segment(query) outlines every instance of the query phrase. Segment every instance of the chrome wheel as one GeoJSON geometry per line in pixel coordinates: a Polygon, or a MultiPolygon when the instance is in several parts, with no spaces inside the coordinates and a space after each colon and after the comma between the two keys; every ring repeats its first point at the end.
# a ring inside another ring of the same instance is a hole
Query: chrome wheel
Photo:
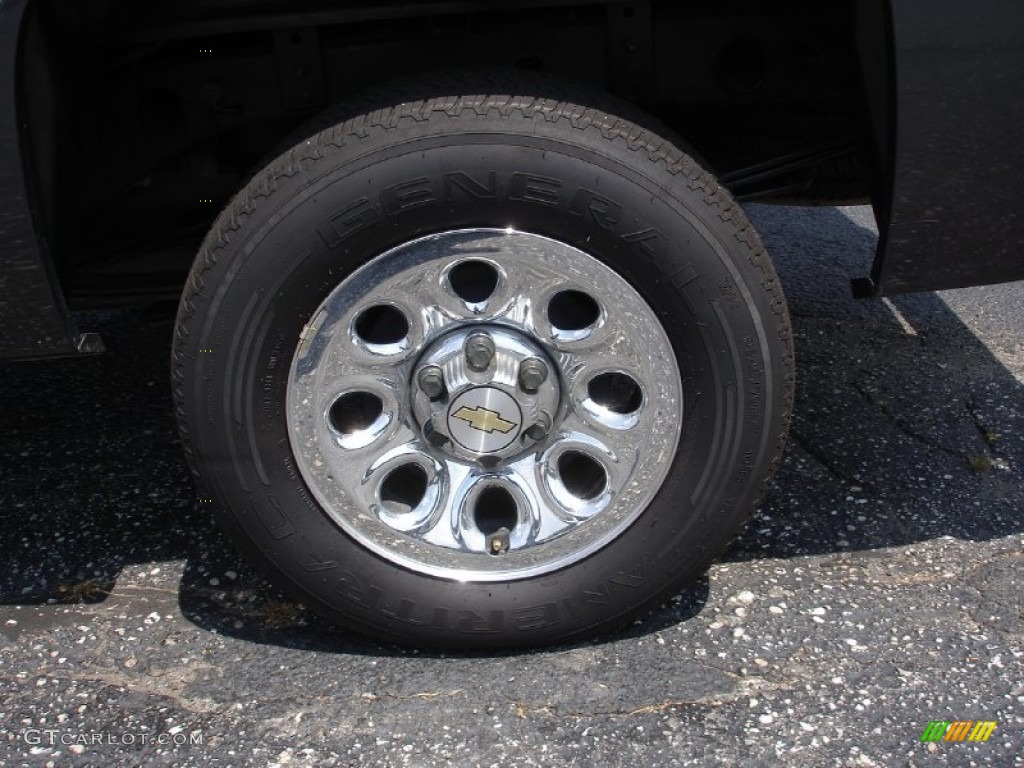
{"type": "Polygon", "coordinates": [[[653,311],[632,286],[598,260],[571,246],[540,236],[508,230],[463,230],[422,238],[382,254],[344,280],[319,307],[304,332],[290,371],[287,412],[291,445],[303,477],[324,509],[355,540],[388,560],[418,572],[465,581],[494,581],[528,577],[568,566],[610,542],[635,520],[657,492],[675,456],[683,409],[680,376],[669,340],[653,311]]]}

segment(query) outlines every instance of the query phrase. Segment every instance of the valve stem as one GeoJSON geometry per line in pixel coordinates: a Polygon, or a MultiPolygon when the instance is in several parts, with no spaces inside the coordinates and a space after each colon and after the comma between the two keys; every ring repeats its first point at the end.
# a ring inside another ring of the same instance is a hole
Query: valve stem
{"type": "Polygon", "coordinates": [[[495,555],[503,554],[509,550],[510,542],[510,530],[506,527],[502,527],[489,536],[488,542],[488,550],[490,554],[495,555]]]}

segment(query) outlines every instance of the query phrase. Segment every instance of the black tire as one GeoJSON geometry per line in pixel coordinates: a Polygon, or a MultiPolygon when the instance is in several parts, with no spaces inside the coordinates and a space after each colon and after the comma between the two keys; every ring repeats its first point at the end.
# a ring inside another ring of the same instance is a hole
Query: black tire
{"type": "Polygon", "coordinates": [[[203,244],[182,297],[173,352],[173,383],[184,446],[205,496],[215,499],[221,521],[241,547],[278,585],[330,620],[362,633],[400,644],[452,648],[493,648],[569,641],[620,627],[700,575],[747,519],[782,453],[793,391],[793,364],[789,323],[781,288],[757,235],[738,206],[664,131],[615,100],[529,74],[503,73],[468,77],[446,75],[404,84],[346,105],[327,128],[294,147],[253,178],[220,216],[203,244]],[[386,250],[434,232],[507,225],[576,246],[607,265],[631,284],[661,319],[682,374],[683,421],[671,469],[650,504],[617,538],[577,563],[539,576],[485,583],[436,578],[402,567],[360,545],[325,514],[302,478],[289,444],[285,405],[290,366],[304,327],[325,297],[351,272],[386,250]],[[433,194],[443,173],[494,174],[496,194],[433,194]]]}

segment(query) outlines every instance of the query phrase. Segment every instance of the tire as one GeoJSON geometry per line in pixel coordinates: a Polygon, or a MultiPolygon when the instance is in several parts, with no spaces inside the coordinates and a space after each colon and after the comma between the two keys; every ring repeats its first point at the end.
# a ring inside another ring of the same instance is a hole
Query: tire
{"type": "Polygon", "coordinates": [[[238,545],[283,589],[338,625],[393,643],[438,648],[490,648],[566,642],[621,627],[701,574],[747,519],[782,451],[793,392],[791,336],[783,294],[762,245],[740,208],[661,128],[618,101],[530,73],[424,77],[344,105],[322,129],[259,172],[220,216],[202,247],[182,297],[173,352],[173,381],[181,434],[199,484],[238,545]]]}

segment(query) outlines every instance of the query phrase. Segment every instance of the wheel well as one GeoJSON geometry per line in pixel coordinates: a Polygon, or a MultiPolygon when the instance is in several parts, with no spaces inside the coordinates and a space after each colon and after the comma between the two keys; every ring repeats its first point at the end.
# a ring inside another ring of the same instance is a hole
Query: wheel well
{"type": "Polygon", "coordinates": [[[323,108],[375,83],[439,67],[514,67],[541,70],[608,90],[635,103],[667,124],[701,153],[740,200],[853,200],[865,198],[872,182],[871,123],[864,109],[856,32],[857,1],[824,3],[802,0],[770,5],[735,0],[688,0],[684,2],[586,2],[582,0],[381,4],[313,0],[300,6],[285,0],[197,0],[143,5],[119,0],[37,0],[23,38],[21,95],[28,126],[27,145],[43,223],[66,290],[80,302],[109,302],[142,295],[174,294],[199,242],[215,215],[280,140],[323,108]]]}

